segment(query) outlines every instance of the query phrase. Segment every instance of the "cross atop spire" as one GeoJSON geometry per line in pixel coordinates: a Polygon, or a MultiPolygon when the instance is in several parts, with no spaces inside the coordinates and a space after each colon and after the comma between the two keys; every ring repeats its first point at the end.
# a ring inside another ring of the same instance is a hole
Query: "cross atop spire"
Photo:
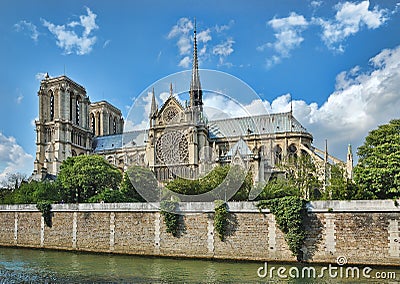
{"type": "Polygon", "coordinates": [[[194,38],[193,57],[192,76],[191,80],[190,89],[190,107],[199,106],[201,107],[203,103],[202,100],[202,92],[198,67],[197,45],[196,25],[196,21],[194,18],[194,38]]]}

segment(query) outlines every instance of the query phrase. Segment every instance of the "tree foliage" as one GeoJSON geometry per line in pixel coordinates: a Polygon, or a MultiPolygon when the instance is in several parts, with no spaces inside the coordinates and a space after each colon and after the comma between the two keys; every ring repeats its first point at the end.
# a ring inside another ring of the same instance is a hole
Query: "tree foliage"
{"type": "Polygon", "coordinates": [[[322,182],[318,178],[317,168],[310,155],[304,154],[299,157],[286,165],[285,170],[287,178],[300,192],[304,198],[309,199],[314,199],[318,198],[316,193],[320,191],[322,187],[322,182]]]}
{"type": "Polygon", "coordinates": [[[99,193],[89,198],[88,201],[90,203],[102,203],[100,202],[109,203],[116,203],[127,202],[131,202],[131,200],[126,196],[118,189],[115,190],[111,189],[105,189],[99,193]]]}
{"type": "Polygon", "coordinates": [[[127,169],[124,175],[123,180],[121,184],[121,191],[125,196],[133,201],[139,202],[143,202],[147,201],[151,202],[159,200],[160,190],[158,187],[158,182],[154,174],[150,169],[138,166],[132,166],[127,169]]]}
{"type": "Polygon", "coordinates": [[[225,236],[228,224],[228,207],[227,203],[222,200],[215,200],[214,202],[215,206],[214,211],[215,209],[214,220],[214,226],[218,236],[221,241],[223,241],[225,236]]]}
{"type": "Polygon", "coordinates": [[[360,189],[351,179],[347,178],[346,174],[344,169],[338,165],[330,165],[330,178],[327,186],[320,199],[329,200],[346,200],[367,199],[371,199],[371,195],[366,191],[361,191],[360,189]]]}
{"type": "Polygon", "coordinates": [[[60,189],[58,184],[54,182],[45,181],[41,182],[36,181],[32,181],[28,183],[22,183],[20,187],[12,192],[10,192],[1,199],[1,203],[14,204],[34,204],[41,201],[46,201],[57,202],[61,200],[61,194],[60,189]]]}
{"type": "Polygon", "coordinates": [[[160,202],[160,213],[164,216],[164,220],[166,227],[166,231],[167,233],[171,233],[174,237],[178,237],[179,221],[179,214],[175,213],[178,208],[179,203],[175,200],[164,200],[160,202]]]}
{"type": "Polygon", "coordinates": [[[294,182],[290,179],[282,178],[278,177],[272,179],[266,184],[264,188],[260,194],[257,198],[257,200],[265,200],[284,197],[285,196],[296,196],[300,197],[302,195],[300,190],[296,187],[294,182]]]}
{"type": "Polygon", "coordinates": [[[358,148],[359,161],[354,171],[354,179],[363,192],[370,192],[373,198],[381,199],[392,198],[396,198],[400,197],[400,119],[390,121],[390,123],[380,126],[376,129],[370,132],[366,138],[364,144],[358,148]]]}
{"type": "Polygon", "coordinates": [[[96,155],[80,155],[82,156],[69,157],[62,163],[59,174],[57,178],[64,191],[64,196],[67,202],[85,202],[91,197],[102,192],[103,191],[108,188],[116,189],[118,188],[122,178],[122,174],[118,169],[107,162],[103,157],[96,155]]]}
{"type": "Polygon", "coordinates": [[[261,193],[257,198],[259,200],[264,200],[284,197],[285,196],[293,196],[302,197],[306,199],[317,199],[322,188],[322,182],[318,179],[318,175],[316,167],[312,159],[309,155],[305,154],[299,157],[292,159],[286,163],[279,165],[282,172],[282,175],[273,176],[265,185],[261,193]]]}
{"type": "MultiPolygon", "coordinates": [[[[237,189],[234,195],[228,200],[235,201],[242,201],[247,200],[252,184],[252,176],[250,171],[248,171],[237,165],[229,166],[228,164],[223,166],[217,166],[205,176],[197,180],[192,180],[180,178],[177,178],[167,183],[166,188],[174,192],[187,195],[195,195],[208,192],[218,187],[230,189],[237,189]]],[[[220,190],[219,193],[215,192],[215,199],[225,199],[224,190],[220,190]]]]}
{"type": "Polygon", "coordinates": [[[278,225],[284,234],[287,243],[294,256],[296,256],[298,260],[302,259],[302,253],[301,249],[303,245],[306,236],[304,222],[307,212],[306,205],[306,201],[296,196],[285,196],[285,197],[268,200],[262,200],[257,204],[258,208],[263,209],[268,208],[275,217],[278,225]]]}
{"type": "Polygon", "coordinates": [[[51,211],[52,207],[51,202],[47,201],[39,201],[36,206],[38,210],[42,213],[42,216],[46,225],[51,228],[52,226],[52,215],[51,211]]]}

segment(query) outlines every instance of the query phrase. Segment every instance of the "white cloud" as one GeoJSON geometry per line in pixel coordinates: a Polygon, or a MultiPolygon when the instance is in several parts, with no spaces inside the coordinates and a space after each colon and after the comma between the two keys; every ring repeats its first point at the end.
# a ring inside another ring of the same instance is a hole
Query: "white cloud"
{"type": "Polygon", "coordinates": [[[212,51],[214,55],[218,55],[219,57],[219,64],[224,64],[226,57],[230,55],[234,51],[233,46],[233,44],[236,42],[232,39],[234,38],[228,38],[226,41],[215,46],[214,45],[213,51],[212,51]]]}
{"type": "Polygon", "coordinates": [[[40,81],[44,79],[47,73],[40,72],[36,74],[35,77],[36,80],[40,81]]]}
{"type": "Polygon", "coordinates": [[[12,173],[20,172],[29,175],[32,173],[33,167],[33,158],[31,154],[26,153],[20,145],[19,146],[14,137],[8,137],[0,132],[0,181],[6,178],[7,174],[12,173]]]}
{"type": "MultiPolygon", "coordinates": [[[[382,124],[388,123],[392,119],[399,118],[400,100],[399,92],[400,88],[400,46],[393,49],[384,50],[370,60],[372,70],[361,72],[360,67],[356,66],[348,71],[338,74],[335,90],[320,107],[314,102],[308,103],[302,100],[292,100],[294,116],[314,135],[315,145],[320,148],[324,148],[324,140],[328,139],[330,152],[342,160],[346,158],[347,144],[352,143],[355,149],[364,143],[364,139],[368,132],[382,124]]],[[[268,113],[290,112],[291,104],[291,94],[285,94],[276,98],[271,102],[264,100],[255,100],[243,107],[220,98],[209,97],[204,101],[206,106],[210,106],[223,112],[225,117],[235,117],[243,115],[247,112],[253,115],[268,113]]],[[[215,115],[215,111],[210,114],[215,115]]]]}
{"type": "MultiPolygon", "coordinates": [[[[345,145],[350,142],[358,146],[362,144],[369,131],[395,118],[399,118],[400,98],[398,91],[400,88],[400,47],[384,50],[369,61],[371,62],[373,71],[361,73],[359,67],[355,67],[345,74],[337,77],[341,81],[336,84],[337,88],[323,105],[318,108],[316,104],[307,104],[302,101],[294,101],[294,113],[313,133],[319,139],[328,138],[332,145],[333,149],[339,152],[341,147],[345,151],[345,145]]],[[[345,153],[342,151],[342,158],[345,153]]]]}
{"type": "Polygon", "coordinates": [[[16,103],[19,104],[21,103],[24,97],[21,93],[20,95],[18,95],[16,99],[16,103]]]}
{"type": "MultiPolygon", "coordinates": [[[[168,92],[162,92],[159,94],[160,100],[161,98],[161,102],[160,106],[162,106],[167,100],[170,96],[170,93],[168,92]]],[[[177,96],[176,98],[178,99],[177,96]]]]}
{"type": "Polygon", "coordinates": [[[322,5],[322,1],[311,1],[310,6],[311,4],[311,7],[315,9],[316,8],[320,7],[322,5]]]}
{"type": "Polygon", "coordinates": [[[230,29],[234,24],[234,20],[230,20],[228,24],[224,25],[215,25],[215,29],[217,33],[221,33],[222,32],[230,29]]]}
{"type": "Polygon", "coordinates": [[[179,62],[178,66],[185,68],[188,68],[190,66],[191,58],[190,60],[189,56],[186,56],[179,62]]]}
{"type": "Polygon", "coordinates": [[[211,30],[209,29],[207,29],[198,33],[197,34],[197,38],[198,42],[201,42],[206,43],[211,40],[212,40],[211,34],[210,36],[211,30]]]}
{"type": "Polygon", "coordinates": [[[177,44],[179,51],[180,55],[185,55],[190,54],[191,48],[191,41],[189,37],[183,36],[181,37],[180,37],[177,43],[177,44]]]}
{"type": "Polygon", "coordinates": [[[292,50],[300,46],[304,39],[300,34],[307,28],[309,24],[302,14],[301,16],[293,12],[287,17],[283,18],[275,18],[267,22],[269,26],[271,26],[275,33],[274,35],[276,39],[275,42],[271,43],[269,42],[257,47],[257,50],[262,51],[266,48],[271,48],[277,53],[267,60],[267,65],[271,66],[275,64],[280,63],[282,58],[289,58],[292,50]]]}
{"type": "Polygon", "coordinates": [[[63,49],[66,54],[70,54],[75,52],[76,54],[81,55],[89,54],[92,50],[95,43],[97,39],[96,36],[90,36],[93,31],[99,28],[95,22],[97,15],[92,12],[89,8],[86,7],[87,15],[81,15],[79,22],[75,21],[68,23],[65,25],[56,25],[43,19],[42,20],[43,25],[56,37],[58,46],[63,49]],[[75,27],[80,27],[84,29],[81,36],[77,35],[75,31],[75,27]]]}
{"type": "Polygon", "coordinates": [[[188,35],[191,30],[193,30],[194,27],[192,21],[187,18],[182,18],[180,19],[179,19],[177,24],[173,26],[167,37],[169,39],[171,39],[175,37],[180,36],[183,34],[184,34],[188,35]]]}
{"type": "Polygon", "coordinates": [[[111,42],[111,40],[106,40],[103,45],[103,48],[106,48],[111,42]]]}
{"type": "Polygon", "coordinates": [[[386,16],[389,12],[385,9],[379,9],[377,5],[371,10],[369,10],[370,2],[368,1],[364,1],[359,3],[354,3],[350,2],[338,3],[335,7],[336,11],[335,20],[324,20],[321,18],[314,19],[314,22],[320,25],[323,29],[322,38],[327,47],[338,52],[344,52],[344,47],[342,42],[350,36],[359,32],[362,27],[365,27],[369,29],[375,29],[381,26],[388,19],[386,16]]]}
{"type": "Polygon", "coordinates": [[[37,30],[37,27],[33,23],[23,20],[14,25],[15,28],[17,32],[18,32],[22,31],[26,29],[30,34],[31,39],[35,41],[36,42],[38,41],[39,33],[37,30]]]}
{"type": "Polygon", "coordinates": [[[182,55],[186,55],[190,53],[191,45],[190,31],[193,30],[194,26],[192,22],[192,21],[187,18],[182,18],[180,19],[179,19],[177,24],[173,26],[169,33],[167,37],[169,39],[178,38],[177,45],[179,50],[179,54],[182,55]]]}
{"type": "MultiPolygon", "coordinates": [[[[228,25],[216,26],[212,28],[207,28],[201,31],[197,30],[196,38],[197,36],[198,56],[200,62],[210,59],[213,55],[217,56],[220,65],[230,65],[230,63],[226,63],[226,57],[230,55],[233,51],[233,41],[232,37],[224,38],[223,37],[222,32],[228,30],[233,26],[234,22],[232,19],[228,25]],[[213,40],[213,35],[216,35],[219,39],[223,38],[222,43],[215,45],[211,44],[213,40]]],[[[187,18],[182,18],[178,20],[177,24],[172,27],[167,36],[167,40],[176,39],[176,45],[178,48],[179,54],[181,57],[179,61],[178,66],[185,68],[190,67],[191,56],[193,45],[193,40],[194,38],[192,34],[194,27],[193,22],[187,18]]]]}

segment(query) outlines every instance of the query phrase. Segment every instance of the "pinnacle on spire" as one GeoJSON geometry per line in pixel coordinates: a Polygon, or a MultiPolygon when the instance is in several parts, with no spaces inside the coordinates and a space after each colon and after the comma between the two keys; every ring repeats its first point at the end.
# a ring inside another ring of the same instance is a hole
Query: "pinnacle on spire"
{"type": "Polygon", "coordinates": [[[196,20],[194,20],[194,38],[193,57],[192,76],[191,80],[190,89],[190,107],[198,106],[202,106],[203,102],[202,101],[202,92],[198,67],[197,45],[196,24],[196,20]]]}
{"type": "Polygon", "coordinates": [[[171,82],[170,84],[170,95],[172,98],[173,94],[173,87],[171,82]]]}
{"type": "Polygon", "coordinates": [[[353,154],[352,153],[352,147],[350,143],[348,146],[348,156],[351,156],[351,158],[353,154]]]}
{"type": "Polygon", "coordinates": [[[157,110],[156,102],[155,98],[155,94],[154,89],[153,87],[152,94],[151,109],[150,111],[149,118],[151,118],[156,114],[157,110]]]}
{"type": "Polygon", "coordinates": [[[353,156],[351,144],[348,145],[348,149],[346,165],[347,178],[351,180],[353,179],[353,156]]]}

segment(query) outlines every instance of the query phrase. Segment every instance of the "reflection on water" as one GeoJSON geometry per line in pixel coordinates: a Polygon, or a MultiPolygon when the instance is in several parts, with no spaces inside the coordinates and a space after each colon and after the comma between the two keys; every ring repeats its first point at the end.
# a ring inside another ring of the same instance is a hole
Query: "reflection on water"
{"type": "MultiPolygon", "coordinates": [[[[396,272],[396,279],[388,280],[367,279],[363,278],[357,279],[334,279],[327,277],[315,279],[296,279],[290,278],[284,279],[278,278],[275,271],[273,279],[268,277],[260,278],[257,274],[257,270],[265,263],[253,262],[230,262],[199,260],[175,259],[131,256],[123,255],[96,254],[13,248],[0,248],[0,283],[90,283],[97,282],[117,283],[121,282],[126,283],[294,283],[400,283],[400,270],[388,267],[374,268],[370,275],[376,275],[376,272],[396,272]]],[[[288,270],[295,265],[300,269],[304,266],[297,264],[290,264],[268,263],[268,267],[284,267],[288,270]]],[[[315,266],[317,270],[323,268],[315,266]]]]}

